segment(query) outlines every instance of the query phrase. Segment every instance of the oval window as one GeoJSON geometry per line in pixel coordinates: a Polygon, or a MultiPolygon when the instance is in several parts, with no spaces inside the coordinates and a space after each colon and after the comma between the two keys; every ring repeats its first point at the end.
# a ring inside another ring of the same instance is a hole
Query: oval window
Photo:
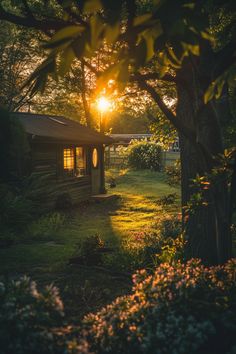
{"type": "Polygon", "coordinates": [[[97,168],[98,166],[98,152],[97,148],[94,148],[92,154],[92,163],[94,168],[97,168]]]}

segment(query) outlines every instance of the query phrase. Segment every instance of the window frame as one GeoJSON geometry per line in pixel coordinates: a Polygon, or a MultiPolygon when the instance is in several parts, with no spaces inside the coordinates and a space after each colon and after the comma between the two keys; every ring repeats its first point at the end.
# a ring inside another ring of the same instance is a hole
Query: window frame
{"type": "Polygon", "coordinates": [[[72,146],[64,146],[62,150],[62,165],[63,175],[69,177],[75,177],[80,178],[88,175],[87,162],[87,149],[85,146],[79,145],[74,145],[72,146]],[[78,167],[77,166],[77,161],[76,149],[78,148],[82,148],[83,156],[84,170],[84,174],[78,174],[77,171],[78,167]],[[73,151],[73,168],[71,169],[67,169],[63,166],[65,166],[65,160],[64,151],[66,150],[69,149],[73,151]]]}

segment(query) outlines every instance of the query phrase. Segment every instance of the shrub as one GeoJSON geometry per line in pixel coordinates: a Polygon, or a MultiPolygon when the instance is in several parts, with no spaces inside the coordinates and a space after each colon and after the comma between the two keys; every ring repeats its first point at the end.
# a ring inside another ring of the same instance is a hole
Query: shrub
{"type": "Polygon", "coordinates": [[[12,187],[5,184],[0,184],[0,201],[1,199],[0,208],[0,226],[1,230],[0,232],[1,244],[5,240],[7,243],[9,235],[13,235],[17,230],[17,232],[25,230],[28,224],[32,219],[31,211],[32,209],[32,203],[22,195],[18,194],[16,190],[12,187]]]}
{"type": "Polygon", "coordinates": [[[1,345],[0,352],[2,354],[90,354],[87,341],[83,340],[78,343],[77,337],[78,329],[67,325],[64,321],[63,304],[59,296],[58,289],[52,286],[45,287],[42,291],[38,291],[36,284],[27,277],[24,277],[19,280],[4,283],[0,282],[0,341],[1,345]]]}
{"type": "Polygon", "coordinates": [[[128,160],[128,164],[132,167],[138,169],[148,169],[152,170],[159,171],[161,166],[161,148],[155,143],[154,142],[142,141],[136,142],[135,140],[128,148],[126,152],[127,154],[128,160]]]}
{"type": "Polygon", "coordinates": [[[55,204],[55,208],[59,210],[61,210],[70,209],[72,206],[72,202],[70,194],[66,192],[65,192],[58,195],[55,204]]]}
{"type": "Polygon", "coordinates": [[[52,238],[57,231],[64,225],[66,219],[65,214],[59,213],[60,212],[56,212],[41,216],[40,218],[29,225],[28,231],[29,237],[39,240],[44,240],[50,238],[52,238]]]}
{"type": "Polygon", "coordinates": [[[236,345],[236,284],[235,280],[236,274],[236,260],[229,261],[226,265],[208,268],[203,266],[198,260],[192,260],[185,264],[178,262],[174,265],[166,264],[161,264],[152,275],[143,270],[138,272],[133,278],[134,284],[132,295],[119,298],[96,314],[91,314],[85,317],[83,324],[86,331],[85,338],[89,341],[92,351],[99,353],[133,353],[172,354],[210,354],[234,353],[236,345]]]}
{"type": "Polygon", "coordinates": [[[98,234],[93,235],[89,236],[82,240],[79,246],[79,255],[82,256],[86,257],[92,255],[94,255],[98,250],[103,248],[104,246],[104,242],[98,234]]]}
{"type": "Polygon", "coordinates": [[[25,171],[27,167],[29,159],[29,155],[30,149],[27,137],[23,127],[20,122],[20,120],[10,115],[8,111],[0,107],[0,147],[1,145],[0,154],[0,181],[8,182],[10,180],[17,180],[24,175],[25,171]]]}
{"type": "Polygon", "coordinates": [[[117,271],[126,271],[130,272],[142,268],[153,268],[163,262],[170,262],[184,259],[184,248],[185,242],[182,234],[181,223],[179,219],[175,216],[169,217],[165,216],[162,220],[158,220],[158,222],[153,224],[148,228],[142,231],[132,232],[128,238],[124,238],[121,243],[119,248],[112,254],[107,254],[102,257],[103,264],[110,269],[117,271]]]}
{"type": "Polygon", "coordinates": [[[175,203],[177,199],[177,193],[171,193],[162,197],[157,200],[158,204],[160,204],[164,206],[170,205],[175,203]]]}
{"type": "Polygon", "coordinates": [[[178,186],[181,182],[181,171],[180,160],[176,160],[175,164],[170,166],[165,167],[165,171],[167,178],[167,183],[171,186],[178,186]]]}
{"type": "Polygon", "coordinates": [[[102,254],[108,250],[109,249],[105,247],[105,244],[98,234],[95,234],[82,239],[78,246],[78,248],[75,253],[74,257],[70,258],[70,263],[74,263],[86,265],[95,265],[102,264],[102,254]]]}
{"type": "Polygon", "coordinates": [[[166,239],[166,238],[170,237],[174,239],[180,235],[182,230],[182,225],[181,220],[177,217],[173,215],[170,217],[166,217],[165,220],[164,218],[160,224],[160,230],[162,237],[162,239],[166,239]]]}
{"type": "Polygon", "coordinates": [[[25,277],[17,281],[12,281],[7,284],[0,283],[0,333],[1,353],[8,354],[12,353],[16,354],[57,353],[62,352],[56,344],[57,337],[53,332],[53,328],[62,324],[63,310],[63,306],[58,294],[57,289],[51,286],[47,287],[41,292],[37,291],[36,283],[25,277]]]}

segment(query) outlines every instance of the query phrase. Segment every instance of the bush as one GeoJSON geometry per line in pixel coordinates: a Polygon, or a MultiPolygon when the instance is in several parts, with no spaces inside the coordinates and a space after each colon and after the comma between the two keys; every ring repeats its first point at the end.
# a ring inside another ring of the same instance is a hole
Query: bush
{"type": "Polygon", "coordinates": [[[70,194],[66,192],[65,192],[58,195],[55,204],[55,208],[59,210],[61,210],[70,209],[72,206],[72,202],[70,194]]]}
{"type": "Polygon", "coordinates": [[[170,166],[165,167],[165,171],[167,178],[167,183],[171,186],[176,186],[180,185],[181,181],[181,171],[180,160],[176,160],[175,164],[170,166]]]}
{"type": "Polygon", "coordinates": [[[30,149],[28,141],[27,136],[22,125],[21,126],[20,120],[10,115],[11,114],[0,106],[0,147],[1,145],[0,154],[0,182],[7,182],[10,180],[17,180],[23,176],[26,172],[29,161],[29,155],[30,149]]]}
{"type": "Polygon", "coordinates": [[[182,225],[181,220],[177,217],[173,215],[171,217],[167,217],[162,220],[159,227],[160,227],[160,231],[162,236],[162,239],[165,239],[169,237],[174,239],[176,238],[181,234],[182,230],[182,225]]]}
{"type": "Polygon", "coordinates": [[[64,214],[57,212],[53,212],[55,213],[50,213],[46,215],[41,216],[39,219],[33,222],[29,225],[28,232],[29,237],[26,238],[31,239],[43,240],[52,239],[55,234],[65,223],[66,218],[65,214],[64,214]]]}
{"type": "Polygon", "coordinates": [[[229,261],[226,265],[208,268],[203,266],[198,260],[191,260],[186,264],[176,263],[175,265],[163,264],[151,275],[144,270],[140,271],[133,277],[134,285],[132,295],[118,298],[114,302],[97,313],[86,316],[83,322],[86,331],[85,338],[90,342],[91,350],[97,353],[128,353],[177,354],[210,354],[235,353],[236,343],[236,284],[235,280],[236,274],[236,260],[229,261]]]}
{"type": "Polygon", "coordinates": [[[169,217],[165,216],[162,220],[158,220],[158,222],[151,225],[151,227],[142,231],[132,232],[128,238],[124,238],[121,243],[119,248],[117,248],[115,252],[111,254],[105,254],[102,258],[103,264],[110,269],[117,271],[132,272],[142,268],[153,268],[163,262],[170,262],[184,259],[184,250],[185,242],[182,234],[181,223],[179,219],[175,216],[169,217]]]}
{"type": "Polygon", "coordinates": [[[104,246],[104,242],[98,234],[93,235],[89,236],[82,240],[79,246],[79,255],[85,257],[87,257],[96,254],[98,250],[103,248],[104,246]]]}
{"type": "Polygon", "coordinates": [[[8,282],[5,284],[0,282],[0,341],[1,345],[0,354],[91,354],[88,349],[88,344],[85,340],[81,340],[79,344],[77,338],[78,330],[64,323],[63,304],[59,296],[58,289],[52,286],[48,286],[41,291],[38,291],[36,284],[27,277],[24,277],[19,280],[8,282]]]}
{"type": "Polygon", "coordinates": [[[32,209],[32,203],[22,195],[18,194],[16,190],[12,187],[5,184],[0,184],[0,201],[1,199],[0,208],[0,240],[1,244],[6,244],[16,238],[15,237],[14,234],[19,231],[21,232],[25,230],[28,224],[32,219],[31,211],[32,209]]]}
{"type": "Polygon", "coordinates": [[[162,205],[165,206],[174,204],[176,202],[178,195],[177,197],[177,193],[171,193],[162,197],[157,200],[157,203],[162,205]]]}
{"type": "Polygon", "coordinates": [[[161,167],[161,148],[155,143],[154,142],[142,141],[137,142],[135,141],[130,145],[126,151],[126,152],[128,159],[128,164],[132,167],[138,169],[148,169],[152,170],[159,171],[161,167]]]}
{"type": "Polygon", "coordinates": [[[110,252],[112,250],[109,248],[105,247],[105,243],[100,237],[100,235],[96,234],[87,237],[81,240],[75,253],[73,257],[69,259],[70,264],[80,264],[89,266],[100,265],[103,263],[102,255],[108,251],[110,252]]]}
{"type": "Polygon", "coordinates": [[[0,282],[0,333],[1,353],[5,354],[12,353],[16,354],[57,353],[62,352],[56,344],[57,338],[52,328],[62,324],[63,310],[63,306],[58,294],[57,289],[51,286],[47,287],[41,292],[37,291],[36,283],[25,277],[17,281],[12,281],[5,285],[0,282]]]}

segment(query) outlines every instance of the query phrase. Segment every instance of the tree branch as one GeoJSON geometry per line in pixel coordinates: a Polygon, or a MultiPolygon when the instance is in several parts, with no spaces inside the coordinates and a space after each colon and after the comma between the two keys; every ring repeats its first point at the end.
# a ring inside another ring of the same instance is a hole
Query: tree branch
{"type": "Polygon", "coordinates": [[[17,25],[23,26],[28,28],[32,28],[40,30],[44,32],[48,35],[48,31],[56,31],[65,27],[66,26],[72,25],[75,23],[68,21],[66,22],[59,19],[55,19],[49,20],[50,19],[42,20],[38,20],[33,17],[29,16],[25,17],[19,16],[9,12],[5,11],[3,7],[0,4],[0,20],[4,20],[13,23],[17,25]]]}
{"type": "Polygon", "coordinates": [[[180,132],[187,138],[193,140],[191,141],[196,141],[196,135],[194,131],[188,128],[182,124],[182,123],[177,117],[166,105],[160,96],[157,92],[151,85],[146,82],[142,75],[137,73],[136,75],[136,79],[138,84],[140,88],[146,91],[147,91],[157,104],[164,114],[169,121],[173,124],[176,129],[180,132]]]}
{"type": "MultiPolygon", "coordinates": [[[[175,83],[177,82],[177,78],[176,77],[171,75],[172,74],[165,74],[161,79],[160,76],[157,72],[153,72],[151,73],[141,74],[143,79],[146,81],[149,80],[153,80],[166,81],[171,83],[175,83]]],[[[135,73],[131,76],[131,80],[134,81],[136,81],[138,79],[135,73]]]]}
{"type": "Polygon", "coordinates": [[[101,72],[97,71],[95,67],[89,63],[84,59],[81,59],[81,63],[91,70],[98,78],[99,74],[101,74],[101,72]]]}
{"type": "Polygon", "coordinates": [[[63,0],[57,0],[57,2],[63,9],[68,16],[72,18],[71,19],[77,22],[78,22],[84,26],[87,27],[87,23],[79,14],[74,12],[71,8],[70,5],[66,4],[67,3],[63,0]]]}
{"type": "Polygon", "coordinates": [[[31,10],[27,1],[28,0],[22,0],[22,2],[24,6],[25,12],[28,17],[34,19],[34,16],[31,10]]]}

